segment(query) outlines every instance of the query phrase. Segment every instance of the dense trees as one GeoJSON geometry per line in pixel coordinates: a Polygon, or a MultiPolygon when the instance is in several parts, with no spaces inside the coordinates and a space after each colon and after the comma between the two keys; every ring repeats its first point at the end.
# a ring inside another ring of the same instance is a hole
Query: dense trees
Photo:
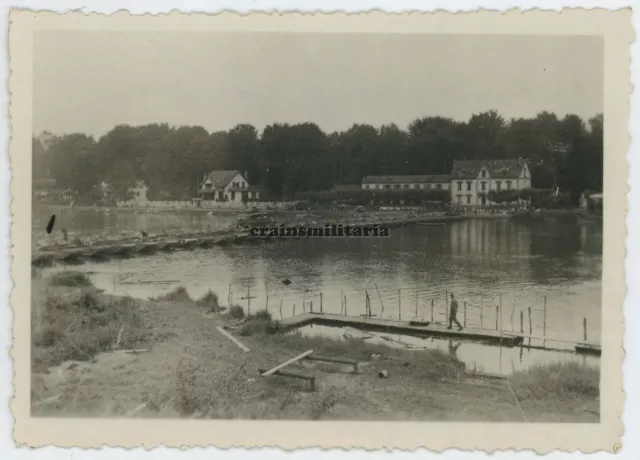
{"type": "Polygon", "coordinates": [[[249,182],[264,186],[275,197],[292,197],[297,194],[326,190],[337,184],[360,184],[364,175],[397,174],[449,174],[456,159],[527,158],[530,162],[534,188],[558,187],[575,201],[583,190],[601,190],[603,166],[603,119],[601,115],[585,122],[574,114],[561,118],[545,111],[532,118],[506,121],[495,111],[473,115],[467,123],[440,117],[430,117],[414,120],[405,131],[392,124],[379,127],[357,124],[342,132],[325,133],[314,123],[268,125],[261,133],[251,125],[241,124],[226,132],[208,133],[204,128],[195,126],[172,127],[166,124],[153,124],[136,127],[121,125],[97,140],[80,133],[64,135],[49,142],[47,151],[36,137],[33,141],[33,180],[49,177],[55,179],[59,187],[69,187],[86,196],[93,186],[102,181],[109,182],[118,196],[125,196],[129,186],[142,179],[149,187],[149,199],[185,199],[194,195],[198,183],[211,169],[237,169],[248,174],[249,182]]]}

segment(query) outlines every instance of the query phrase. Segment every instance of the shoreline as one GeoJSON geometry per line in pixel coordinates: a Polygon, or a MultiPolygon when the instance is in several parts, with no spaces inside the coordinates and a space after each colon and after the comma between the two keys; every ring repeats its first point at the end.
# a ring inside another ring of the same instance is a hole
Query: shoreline
{"type": "Polygon", "coordinates": [[[36,342],[32,367],[32,410],[34,416],[102,416],[173,417],[310,420],[364,420],[397,419],[443,421],[523,421],[522,409],[530,422],[599,422],[599,397],[593,393],[598,380],[590,368],[579,365],[542,367],[500,378],[471,372],[452,355],[433,350],[405,350],[355,339],[342,340],[287,334],[272,330],[277,323],[262,314],[240,320],[229,317],[234,309],[213,313],[209,304],[193,300],[178,290],[164,298],[146,301],[95,292],[91,286],[51,286],[51,280],[35,279],[33,285],[36,311],[42,311],[43,305],[68,311],[68,304],[80,305],[76,299],[85,297],[93,300],[77,308],[90,317],[101,314],[96,306],[126,304],[125,317],[112,326],[91,326],[94,321],[66,326],[76,315],[58,319],[58,327],[72,334],[80,353],[69,348],[65,355],[60,348],[69,342],[55,334],[45,343],[36,323],[31,325],[36,342]],[[358,362],[358,372],[354,373],[353,366],[311,361],[290,366],[298,373],[316,375],[316,391],[309,391],[307,382],[278,376],[260,377],[259,369],[269,368],[309,349],[323,356],[358,362]],[[93,347],[90,337],[111,330],[103,349],[93,347]],[[215,327],[223,328],[250,351],[244,351],[215,327]],[[571,378],[571,389],[558,379],[571,378]],[[518,396],[515,402],[507,381],[518,396]],[[497,403],[487,408],[487,398],[497,403]],[[387,378],[378,377],[383,370],[387,378]],[[101,328],[94,332],[89,327],[101,328]]]}

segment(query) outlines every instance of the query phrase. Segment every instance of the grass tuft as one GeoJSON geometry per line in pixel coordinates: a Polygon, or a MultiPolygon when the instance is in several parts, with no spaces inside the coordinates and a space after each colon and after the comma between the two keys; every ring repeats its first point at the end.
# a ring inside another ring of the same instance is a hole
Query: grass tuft
{"type": "Polygon", "coordinates": [[[238,332],[240,336],[267,335],[271,335],[276,334],[282,331],[281,323],[273,320],[270,313],[266,310],[262,310],[253,315],[249,315],[246,322],[241,326],[238,332]]]}
{"type": "Polygon", "coordinates": [[[65,271],[63,272],[55,273],[51,276],[49,281],[50,285],[55,286],[80,287],[89,287],[93,285],[89,277],[85,274],[81,272],[75,271],[65,271]]]}
{"type": "Polygon", "coordinates": [[[180,286],[175,289],[164,295],[157,298],[157,300],[160,300],[176,302],[191,302],[193,301],[187,291],[185,287],[180,286]]]}
{"type": "Polygon", "coordinates": [[[203,307],[208,308],[212,311],[216,312],[221,310],[219,303],[219,299],[217,294],[210,289],[206,294],[196,301],[196,305],[203,307]]]}
{"type": "Polygon", "coordinates": [[[136,301],[128,297],[116,298],[101,296],[91,291],[75,292],[62,296],[48,290],[44,296],[34,299],[35,315],[32,325],[32,366],[34,371],[41,371],[69,360],[85,361],[93,358],[96,354],[114,349],[116,345],[120,348],[129,348],[134,347],[146,339],[148,332],[142,323],[136,301]]]}
{"type": "Polygon", "coordinates": [[[527,401],[543,401],[556,400],[567,401],[598,397],[599,393],[600,372],[599,368],[572,362],[562,362],[550,364],[533,366],[528,370],[515,373],[509,378],[514,390],[521,399],[527,401]]]}
{"type": "Polygon", "coordinates": [[[234,319],[240,319],[244,318],[245,314],[243,309],[240,305],[235,305],[230,308],[229,312],[229,316],[234,319]]]}

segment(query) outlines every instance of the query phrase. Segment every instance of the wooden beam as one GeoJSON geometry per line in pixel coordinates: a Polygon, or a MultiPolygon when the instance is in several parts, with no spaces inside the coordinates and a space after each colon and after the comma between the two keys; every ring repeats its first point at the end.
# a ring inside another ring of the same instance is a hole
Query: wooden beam
{"type": "MultiPolygon", "coordinates": [[[[273,375],[306,380],[310,382],[310,387],[311,391],[315,391],[315,387],[316,387],[315,383],[316,379],[315,376],[310,376],[291,372],[283,371],[278,370],[273,373],[273,375]]],[[[264,369],[257,369],[263,377],[267,371],[264,369]]]]}
{"type": "Polygon", "coordinates": [[[249,352],[251,350],[250,349],[240,342],[234,337],[226,331],[220,327],[215,327],[218,331],[229,339],[245,352],[249,352]]]}
{"type": "Polygon", "coordinates": [[[322,356],[315,355],[311,355],[304,358],[313,361],[317,361],[334,363],[350,365],[354,366],[355,373],[358,373],[358,362],[354,360],[346,359],[340,359],[322,356]]]}
{"type": "Polygon", "coordinates": [[[268,376],[273,374],[283,368],[308,356],[313,353],[313,350],[309,350],[276,366],[266,371],[261,374],[263,376],[268,376]]]}

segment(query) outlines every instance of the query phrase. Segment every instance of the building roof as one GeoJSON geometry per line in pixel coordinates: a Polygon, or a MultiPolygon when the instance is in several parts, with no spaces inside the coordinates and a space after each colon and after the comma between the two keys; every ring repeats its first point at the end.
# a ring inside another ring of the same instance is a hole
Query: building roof
{"type": "Polygon", "coordinates": [[[363,179],[363,184],[400,184],[423,183],[448,183],[451,178],[447,175],[387,175],[385,176],[365,176],[363,179]]]}
{"type": "Polygon", "coordinates": [[[236,170],[216,170],[209,173],[202,182],[203,183],[208,180],[212,182],[212,187],[216,189],[222,189],[226,187],[233,179],[237,175],[242,175],[240,171],[236,170]]]}
{"type": "Polygon", "coordinates": [[[476,178],[484,166],[487,170],[491,178],[505,177],[506,178],[517,178],[519,177],[526,162],[524,159],[502,159],[498,160],[473,160],[455,161],[453,167],[451,178],[476,178]]]}
{"type": "Polygon", "coordinates": [[[362,188],[360,184],[335,184],[333,188],[333,191],[358,191],[362,188]]]}

